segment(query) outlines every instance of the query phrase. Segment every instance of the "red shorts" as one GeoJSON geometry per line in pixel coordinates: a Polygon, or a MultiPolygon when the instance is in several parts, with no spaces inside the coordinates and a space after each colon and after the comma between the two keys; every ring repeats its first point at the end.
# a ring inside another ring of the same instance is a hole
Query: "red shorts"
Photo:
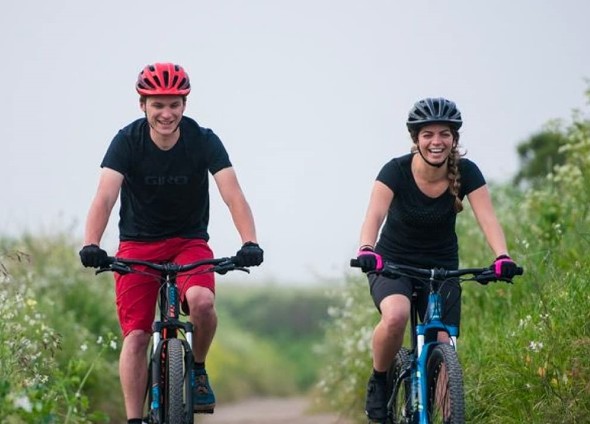
{"type": "MultiPolygon", "coordinates": [[[[115,273],[115,288],[117,309],[120,326],[124,337],[133,330],[141,330],[151,333],[154,320],[160,284],[159,273],[141,266],[136,268],[154,276],[134,273],[123,275],[115,273]]],[[[143,260],[157,262],[173,262],[181,264],[185,264],[205,259],[213,258],[213,253],[205,240],[196,239],[172,238],[166,240],[151,242],[124,241],[120,242],[117,257],[143,260]]],[[[188,308],[184,301],[186,292],[192,286],[206,287],[215,293],[215,284],[214,273],[210,272],[198,275],[190,275],[194,270],[186,274],[180,273],[177,278],[177,283],[183,308],[188,314],[188,308]]]]}

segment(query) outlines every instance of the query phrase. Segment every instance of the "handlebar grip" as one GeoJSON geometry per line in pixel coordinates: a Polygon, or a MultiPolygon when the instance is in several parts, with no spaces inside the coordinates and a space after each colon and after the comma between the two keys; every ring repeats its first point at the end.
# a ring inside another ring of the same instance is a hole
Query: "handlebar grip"
{"type": "Polygon", "coordinates": [[[350,262],[350,267],[356,268],[360,268],[360,264],[358,260],[359,259],[351,259],[350,262]]]}

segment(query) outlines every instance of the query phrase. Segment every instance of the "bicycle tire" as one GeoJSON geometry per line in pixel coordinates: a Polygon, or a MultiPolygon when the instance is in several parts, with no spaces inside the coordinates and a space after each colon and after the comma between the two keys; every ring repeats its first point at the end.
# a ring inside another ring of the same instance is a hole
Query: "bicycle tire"
{"type": "Polygon", "coordinates": [[[184,376],[184,360],[183,356],[184,350],[181,340],[177,339],[171,339],[167,341],[165,362],[166,378],[164,391],[165,401],[165,407],[166,424],[184,424],[185,415],[183,406],[184,376]]]}
{"type": "Polygon", "coordinates": [[[451,345],[445,344],[441,344],[434,347],[428,358],[427,367],[427,409],[430,423],[437,424],[465,424],[465,406],[464,401],[463,378],[461,368],[456,351],[451,345]]]}
{"type": "Polygon", "coordinates": [[[387,375],[387,383],[386,387],[388,396],[391,396],[388,406],[388,423],[393,424],[410,424],[412,419],[411,402],[411,375],[407,372],[411,365],[411,353],[409,349],[402,347],[396,356],[393,363],[389,369],[387,375]],[[403,372],[407,376],[402,376],[403,372]]]}

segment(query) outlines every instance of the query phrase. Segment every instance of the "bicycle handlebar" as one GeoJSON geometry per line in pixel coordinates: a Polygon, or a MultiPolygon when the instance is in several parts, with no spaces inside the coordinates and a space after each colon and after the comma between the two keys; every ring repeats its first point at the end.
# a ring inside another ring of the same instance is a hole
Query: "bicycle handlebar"
{"type": "Polygon", "coordinates": [[[109,271],[117,272],[121,274],[125,274],[133,272],[133,265],[143,265],[160,272],[164,274],[175,274],[190,271],[198,267],[206,265],[214,265],[205,272],[216,272],[222,274],[232,271],[237,270],[249,273],[250,272],[247,268],[240,266],[237,257],[229,257],[206,259],[187,264],[182,265],[170,262],[158,263],[138,259],[122,258],[109,256],[103,266],[95,272],[97,274],[109,271]]]}
{"type": "MultiPolygon", "coordinates": [[[[468,280],[473,280],[483,284],[495,281],[513,282],[511,279],[505,279],[496,277],[495,272],[490,267],[480,268],[467,268],[454,270],[450,270],[442,268],[421,268],[397,264],[389,262],[385,262],[382,270],[378,271],[369,271],[391,276],[397,276],[409,274],[416,277],[427,277],[434,280],[445,280],[454,277],[459,277],[468,275],[471,276],[468,280]]],[[[361,268],[358,259],[351,259],[350,266],[356,268],[361,268]]],[[[524,271],[522,267],[517,267],[515,275],[523,275],[524,271]]]]}

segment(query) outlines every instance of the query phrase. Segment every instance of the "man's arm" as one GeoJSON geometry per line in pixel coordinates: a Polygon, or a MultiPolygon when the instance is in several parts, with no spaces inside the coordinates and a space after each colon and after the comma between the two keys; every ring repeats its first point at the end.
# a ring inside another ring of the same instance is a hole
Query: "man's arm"
{"type": "Polygon", "coordinates": [[[246,200],[238,181],[236,174],[232,166],[216,172],[213,176],[221,196],[224,202],[228,207],[235,226],[242,240],[242,243],[251,242],[257,243],[256,231],[252,212],[250,206],[246,200]]]}
{"type": "Polygon", "coordinates": [[[102,168],[99,179],[98,188],[89,210],[87,217],[85,229],[84,246],[93,244],[99,245],[108,222],[112,209],[118,198],[124,176],[118,172],[108,168],[102,168]]]}

